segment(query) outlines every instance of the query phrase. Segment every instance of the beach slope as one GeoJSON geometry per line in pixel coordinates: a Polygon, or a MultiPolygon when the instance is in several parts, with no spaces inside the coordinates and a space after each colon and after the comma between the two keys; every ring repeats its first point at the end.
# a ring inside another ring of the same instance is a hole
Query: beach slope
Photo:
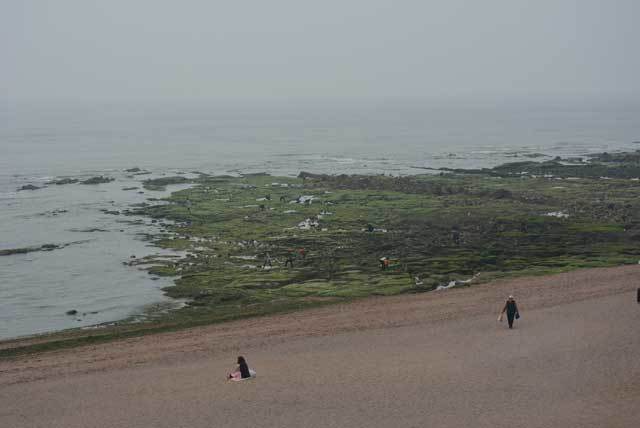
{"type": "Polygon", "coordinates": [[[512,279],[464,288],[413,295],[366,299],[353,303],[323,307],[295,313],[252,319],[0,361],[0,425],[10,427],[236,427],[259,426],[296,427],[406,427],[429,426],[474,427],[633,427],[640,418],[640,334],[640,306],[636,302],[636,289],[640,284],[640,265],[584,270],[550,276],[512,279]],[[513,331],[495,320],[507,294],[514,294],[523,314],[513,331]],[[240,353],[258,373],[258,379],[239,383],[226,382],[225,376],[240,353]]]}

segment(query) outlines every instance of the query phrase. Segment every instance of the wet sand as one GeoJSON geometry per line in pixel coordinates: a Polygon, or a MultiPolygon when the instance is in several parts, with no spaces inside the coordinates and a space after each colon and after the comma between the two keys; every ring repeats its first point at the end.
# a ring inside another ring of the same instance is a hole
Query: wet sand
{"type": "Polygon", "coordinates": [[[545,277],[523,278],[438,292],[366,300],[290,314],[253,319],[15,359],[0,361],[0,426],[5,427],[279,427],[421,427],[425,426],[476,427],[635,427],[640,419],[640,307],[636,302],[636,288],[640,286],[640,265],[587,270],[545,277]],[[259,372],[256,380],[231,384],[224,379],[239,353],[259,372]],[[507,294],[514,293],[523,314],[513,330],[495,320],[507,294]]]}

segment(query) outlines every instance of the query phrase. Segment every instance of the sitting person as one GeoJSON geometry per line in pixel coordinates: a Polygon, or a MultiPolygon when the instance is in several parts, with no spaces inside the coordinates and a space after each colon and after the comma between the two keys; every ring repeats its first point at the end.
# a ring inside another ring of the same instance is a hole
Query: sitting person
{"type": "Polygon", "coordinates": [[[229,374],[228,378],[234,380],[241,380],[250,378],[255,376],[255,371],[249,369],[247,362],[243,356],[239,356],[237,360],[238,366],[235,372],[229,374]]]}

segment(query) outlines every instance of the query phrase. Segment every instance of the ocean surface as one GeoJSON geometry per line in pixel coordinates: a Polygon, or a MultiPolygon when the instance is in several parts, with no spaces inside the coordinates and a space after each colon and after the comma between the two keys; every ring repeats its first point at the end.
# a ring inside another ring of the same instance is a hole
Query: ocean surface
{"type": "Polygon", "coordinates": [[[156,226],[145,220],[107,214],[100,210],[121,210],[150,198],[160,198],[182,187],[173,185],[163,192],[122,189],[140,186],[142,179],[199,171],[214,174],[237,174],[263,171],[275,174],[296,175],[301,171],[336,173],[381,173],[398,175],[424,173],[439,167],[486,167],[513,161],[529,160],[532,154],[545,155],[539,158],[583,156],[595,152],[640,149],[640,100],[618,99],[597,99],[458,101],[441,102],[418,100],[232,102],[111,102],[19,103],[0,106],[0,250],[48,244],[66,244],[61,249],[0,257],[0,339],[77,327],[91,326],[130,317],[141,317],[149,310],[168,310],[181,304],[164,297],[161,288],[172,285],[172,279],[152,277],[141,269],[123,264],[133,255],[162,254],[144,238],[156,226]],[[82,179],[98,175],[114,177],[114,182],[96,185],[50,185],[37,190],[16,191],[28,183],[40,187],[54,178],[69,177],[82,179]],[[124,170],[137,167],[150,171],[152,175],[133,176],[124,170]],[[68,310],[78,310],[76,315],[66,315],[68,310]]]}

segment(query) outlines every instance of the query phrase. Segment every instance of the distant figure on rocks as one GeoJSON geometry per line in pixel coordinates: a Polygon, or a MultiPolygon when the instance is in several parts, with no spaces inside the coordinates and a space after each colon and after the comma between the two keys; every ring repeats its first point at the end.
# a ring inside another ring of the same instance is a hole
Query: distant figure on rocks
{"type": "Polygon", "coordinates": [[[513,326],[514,319],[519,319],[520,316],[518,308],[514,298],[511,294],[507,300],[498,318],[499,321],[502,321],[504,313],[507,312],[508,325],[511,330],[513,326]]]}
{"type": "Polygon", "coordinates": [[[300,257],[301,255],[302,260],[306,260],[306,252],[305,248],[300,248],[299,251],[300,257]]]}
{"type": "Polygon", "coordinates": [[[237,381],[238,380],[242,380],[250,378],[256,376],[256,372],[250,369],[249,368],[247,362],[243,356],[239,356],[237,360],[238,366],[236,370],[228,375],[228,379],[237,381]]]}
{"type": "Polygon", "coordinates": [[[455,229],[452,229],[452,239],[455,245],[460,245],[460,232],[457,228],[453,228],[455,229]]]}
{"type": "Polygon", "coordinates": [[[272,267],[272,261],[269,253],[267,252],[265,256],[264,262],[262,267],[264,270],[267,266],[272,267]]]}
{"type": "Polygon", "coordinates": [[[285,267],[287,267],[289,264],[292,268],[294,264],[294,253],[292,249],[289,249],[285,263],[285,267]]]}

